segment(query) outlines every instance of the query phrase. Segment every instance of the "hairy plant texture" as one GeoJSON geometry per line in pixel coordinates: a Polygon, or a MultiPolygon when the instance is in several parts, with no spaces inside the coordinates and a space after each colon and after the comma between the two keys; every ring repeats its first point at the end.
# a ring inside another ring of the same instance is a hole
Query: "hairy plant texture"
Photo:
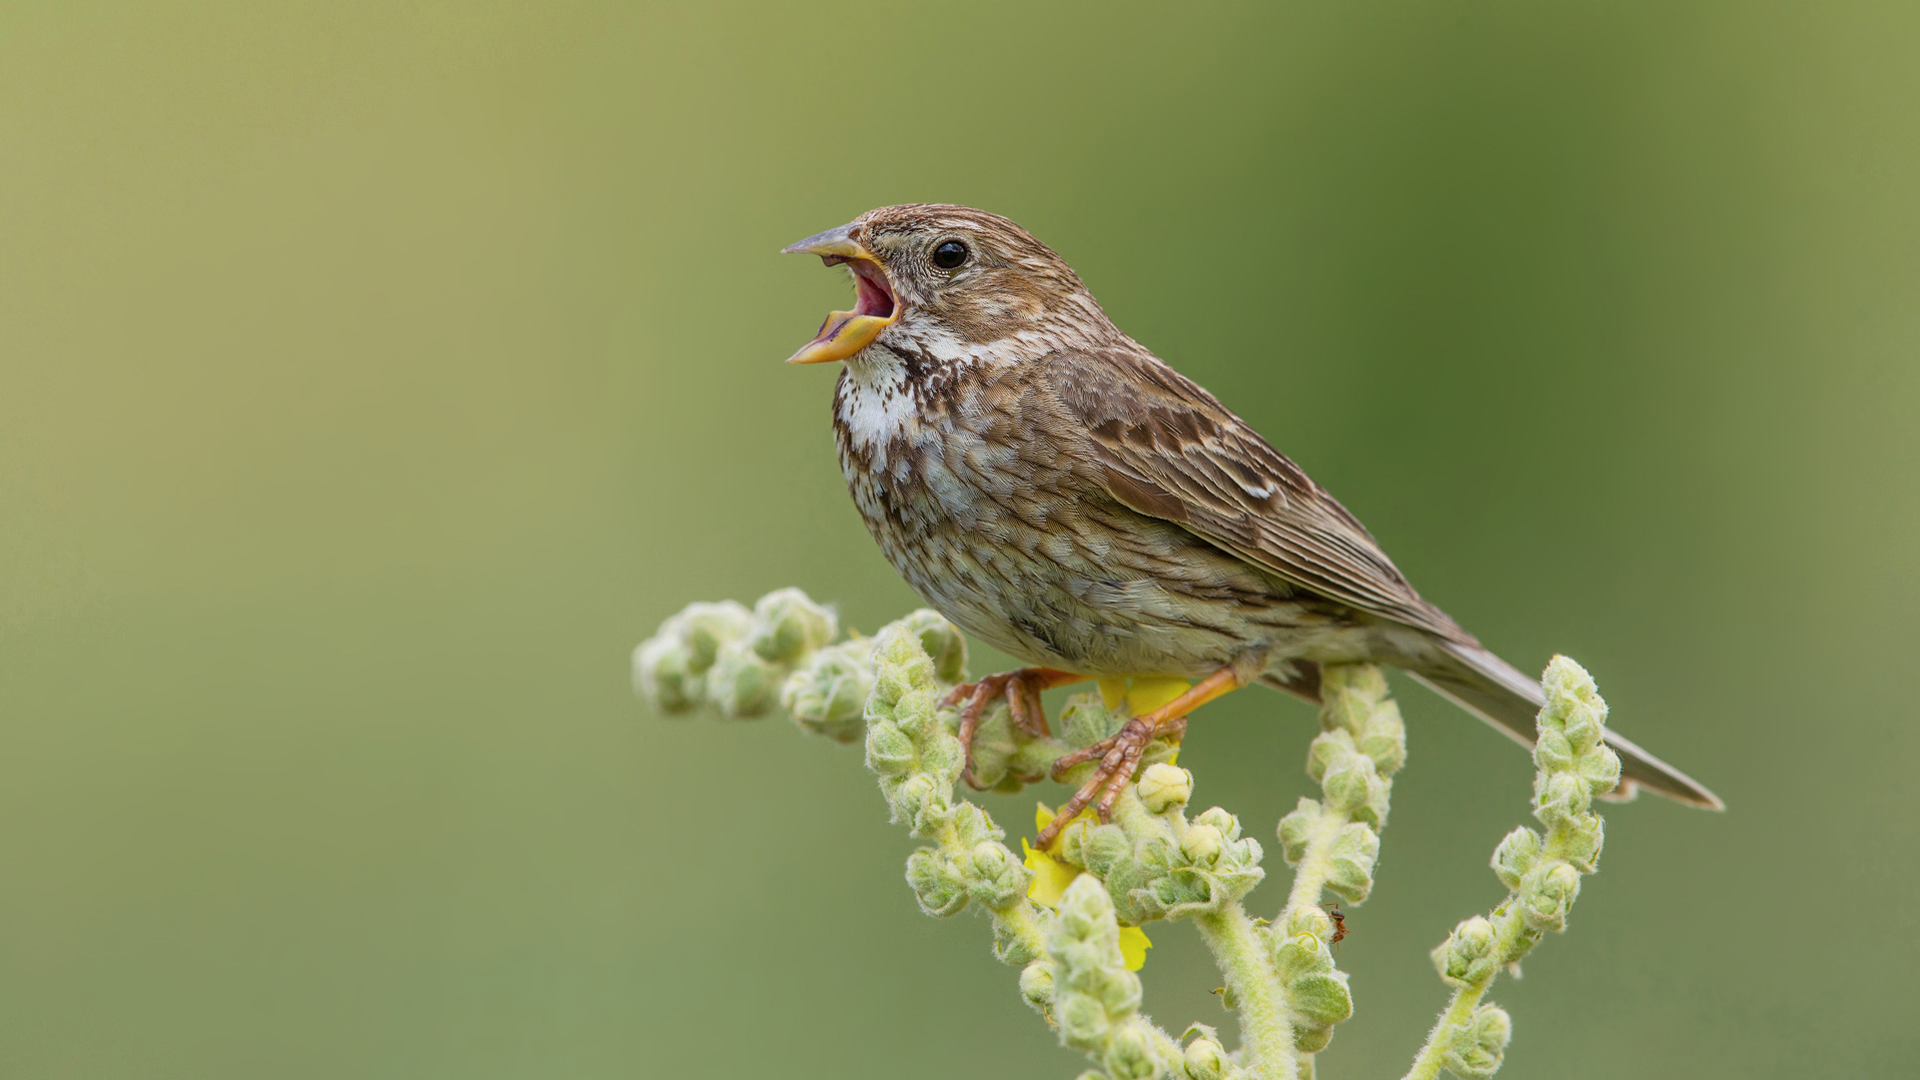
{"type": "MultiPolygon", "coordinates": [[[[751,611],[738,603],[691,604],[633,652],[634,687],[641,700],[664,714],[703,710],[736,719],[783,711],[801,728],[846,743],[860,738],[893,820],[927,843],[908,857],[905,876],[923,912],[943,918],[977,906],[991,918],[995,956],[1020,970],[1019,991],[1067,1045],[1096,1067],[1084,1077],[1291,1080],[1314,1075],[1314,1058],[1354,1009],[1348,985],[1329,951],[1339,926],[1322,896],[1356,906],[1369,896],[1394,774],[1406,761],[1405,730],[1379,669],[1365,663],[1325,668],[1321,728],[1308,753],[1308,773],[1321,785],[1321,799],[1303,799],[1276,829],[1283,855],[1296,869],[1286,904],[1271,924],[1250,917],[1242,901],[1264,877],[1263,850],[1232,813],[1216,805],[1189,817],[1195,777],[1174,763],[1177,747],[1155,743],[1107,823],[1083,812],[1046,847],[1016,856],[987,810],[956,792],[963,765],[955,712],[938,704],[966,675],[966,645],[959,631],[932,610],[916,611],[873,636],[839,642],[834,614],[793,588],[764,596],[751,611]],[[1225,1004],[1238,1014],[1242,1046],[1229,1051],[1211,1026],[1193,1024],[1177,1039],[1139,1011],[1147,923],[1191,921],[1221,967],[1225,1004]]],[[[1499,969],[1516,963],[1549,930],[1562,930],[1583,874],[1594,872],[1603,834],[1591,800],[1618,784],[1620,763],[1603,741],[1605,708],[1584,669],[1557,656],[1544,681],[1549,705],[1540,714],[1534,813],[1547,832],[1519,828],[1500,843],[1492,865],[1511,895],[1491,913],[1463,921],[1432,958],[1454,995],[1407,1076],[1426,1080],[1445,1068],[1464,1079],[1492,1076],[1512,1035],[1510,1017],[1482,999],[1499,969]]],[[[1163,679],[1073,696],[1059,716],[1060,738],[1031,738],[997,705],[974,739],[975,780],[997,791],[1014,791],[1049,772],[1056,758],[1107,737],[1167,694],[1163,679]]],[[[1074,785],[1094,767],[1086,763],[1064,778],[1074,785]]]]}

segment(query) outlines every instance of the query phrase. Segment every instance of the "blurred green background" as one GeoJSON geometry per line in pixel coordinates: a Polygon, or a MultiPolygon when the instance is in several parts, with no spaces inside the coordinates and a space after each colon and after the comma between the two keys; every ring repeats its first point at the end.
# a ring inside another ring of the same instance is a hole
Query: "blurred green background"
{"type": "MultiPolygon", "coordinates": [[[[1257,5],[21,4],[0,5],[0,1073],[10,1077],[1067,1076],[1077,1072],[988,953],[984,922],[921,917],[901,877],[905,851],[854,751],[769,723],[668,722],[643,713],[627,690],[627,650],[685,602],[801,585],[868,631],[918,603],[874,549],[844,493],[827,426],[832,371],[779,364],[850,292],[842,275],[774,251],[881,203],[942,199],[1007,213],[1065,254],[1123,327],[1221,396],[1347,502],[1427,594],[1524,669],[1565,650],[1595,671],[1620,728],[1712,785],[1732,807],[1717,817],[1649,799],[1611,813],[1606,861],[1573,921],[1494,996],[1515,1015],[1514,1077],[1897,1075],[1920,1054],[1913,669],[1920,446],[1920,14],[1909,4],[1398,1],[1257,5]]],[[[1425,952],[1500,893],[1485,859],[1525,810],[1531,766],[1505,739],[1402,682],[1413,741],[1372,902],[1352,912],[1342,954],[1360,1010],[1321,1059],[1326,1077],[1399,1076],[1445,997],[1425,952]]],[[[1308,709],[1253,690],[1203,712],[1182,761],[1261,838],[1303,791],[1308,709]]],[[[1147,1005],[1166,1024],[1230,1023],[1189,927],[1157,931],[1147,1005]]],[[[1032,796],[993,801],[1004,822],[1026,821],[1032,796]]]]}

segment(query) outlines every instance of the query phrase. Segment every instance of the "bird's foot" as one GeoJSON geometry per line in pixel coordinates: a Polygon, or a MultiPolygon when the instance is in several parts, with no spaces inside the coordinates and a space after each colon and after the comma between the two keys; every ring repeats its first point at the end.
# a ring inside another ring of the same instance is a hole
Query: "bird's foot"
{"type": "Polygon", "coordinates": [[[1033,846],[1045,850],[1065,827],[1091,803],[1102,821],[1109,820],[1113,807],[1127,784],[1131,782],[1148,745],[1158,736],[1177,743],[1185,733],[1188,714],[1201,705],[1245,683],[1230,667],[1221,669],[1164,706],[1131,718],[1112,736],[1056,759],[1052,771],[1053,778],[1060,781],[1071,768],[1092,760],[1100,762],[1093,775],[1074,794],[1036,838],[1033,846]]]}
{"type": "Polygon", "coordinates": [[[1040,695],[1043,690],[1084,680],[1084,676],[1045,667],[1029,667],[986,677],[976,682],[957,685],[942,702],[947,706],[961,705],[961,716],[958,734],[966,764],[962,776],[969,786],[977,790],[984,790],[975,780],[973,770],[972,743],[986,709],[996,697],[1005,695],[1014,725],[1034,739],[1051,736],[1040,695]]]}
{"type": "Polygon", "coordinates": [[[1062,780],[1067,771],[1087,761],[1099,761],[1094,774],[1077,790],[1036,838],[1035,847],[1043,850],[1049,847],[1061,830],[1087,807],[1093,805],[1100,819],[1107,820],[1122,790],[1130,782],[1149,744],[1160,734],[1171,735],[1175,742],[1185,729],[1185,717],[1162,721],[1157,711],[1130,718],[1114,735],[1056,759],[1052,772],[1054,780],[1062,780]]]}

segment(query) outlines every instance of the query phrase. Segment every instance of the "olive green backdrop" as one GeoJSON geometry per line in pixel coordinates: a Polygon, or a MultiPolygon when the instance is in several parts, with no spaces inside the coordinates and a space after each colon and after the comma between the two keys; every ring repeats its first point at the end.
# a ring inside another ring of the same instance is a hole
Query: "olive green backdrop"
{"type": "MultiPolygon", "coordinates": [[[[1023,1005],[978,920],[921,917],[860,754],[774,723],[669,722],[643,713],[627,691],[627,650],[682,603],[801,585],[868,631],[917,603],[873,548],[844,494],[828,431],[831,370],[780,364],[850,292],[842,275],[774,251],[880,203],[950,199],[1010,214],[1069,258],[1125,329],[1219,394],[1364,518],[1423,591],[1523,668],[1565,650],[1595,671],[1619,727],[1716,787],[1732,810],[1712,816],[1651,799],[1611,813],[1606,860],[1573,917],[1495,997],[1514,1014],[1513,1077],[1897,1075],[1920,1053],[1913,673],[1920,321],[1920,15],[1904,4],[1447,1],[1190,5],[60,4],[0,5],[0,1068],[7,1077],[1071,1076],[1082,1067],[1023,1005]]],[[[1514,746],[1409,683],[1400,686],[1413,741],[1372,902],[1352,911],[1343,952],[1359,1008],[1321,1060],[1326,1077],[1398,1076],[1445,997],[1425,955],[1455,922],[1499,897],[1486,857],[1525,812],[1531,768],[1514,746]]],[[[1182,763],[1261,837],[1302,792],[1311,713],[1281,696],[1249,690],[1200,715],[1182,763]]],[[[1163,928],[1145,974],[1152,1013],[1231,1025],[1196,940],[1163,928]]],[[[993,801],[1003,821],[1025,821],[1032,797],[993,801]]]]}

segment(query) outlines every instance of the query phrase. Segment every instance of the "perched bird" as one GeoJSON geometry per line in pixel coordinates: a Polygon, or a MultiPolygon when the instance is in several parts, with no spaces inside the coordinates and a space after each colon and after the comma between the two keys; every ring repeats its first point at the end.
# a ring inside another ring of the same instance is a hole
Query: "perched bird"
{"type": "MultiPolygon", "coordinates": [[[[1054,774],[1097,757],[1099,768],[1054,820],[1064,824],[1091,803],[1105,817],[1152,737],[1179,734],[1188,713],[1210,699],[1255,680],[1317,700],[1321,663],[1366,661],[1398,666],[1524,745],[1530,745],[1542,690],[1418,594],[1357,519],[1218,400],[1115,327],[1072,269],[1053,251],[1006,218],[957,205],[915,204],[880,208],[784,249],[850,268],[857,293],[853,312],[834,312],[789,363],[843,362],[832,405],[839,457],[855,504],[886,557],[926,601],[963,629],[1031,666],[958,688],[962,738],[969,747],[984,707],[1004,693],[1019,725],[1037,736],[1047,731],[1038,695],[1045,688],[1093,678],[1171,676],[1198,682],[1168,705],[1131,719],[1115,737],[1062,759],[1054,774]]],[[[1711,791],[1608,729],[1606,737],[1623,762],[1623,797],[1640,785],[1695,807],[1721,808],[1711,791]]]]}

